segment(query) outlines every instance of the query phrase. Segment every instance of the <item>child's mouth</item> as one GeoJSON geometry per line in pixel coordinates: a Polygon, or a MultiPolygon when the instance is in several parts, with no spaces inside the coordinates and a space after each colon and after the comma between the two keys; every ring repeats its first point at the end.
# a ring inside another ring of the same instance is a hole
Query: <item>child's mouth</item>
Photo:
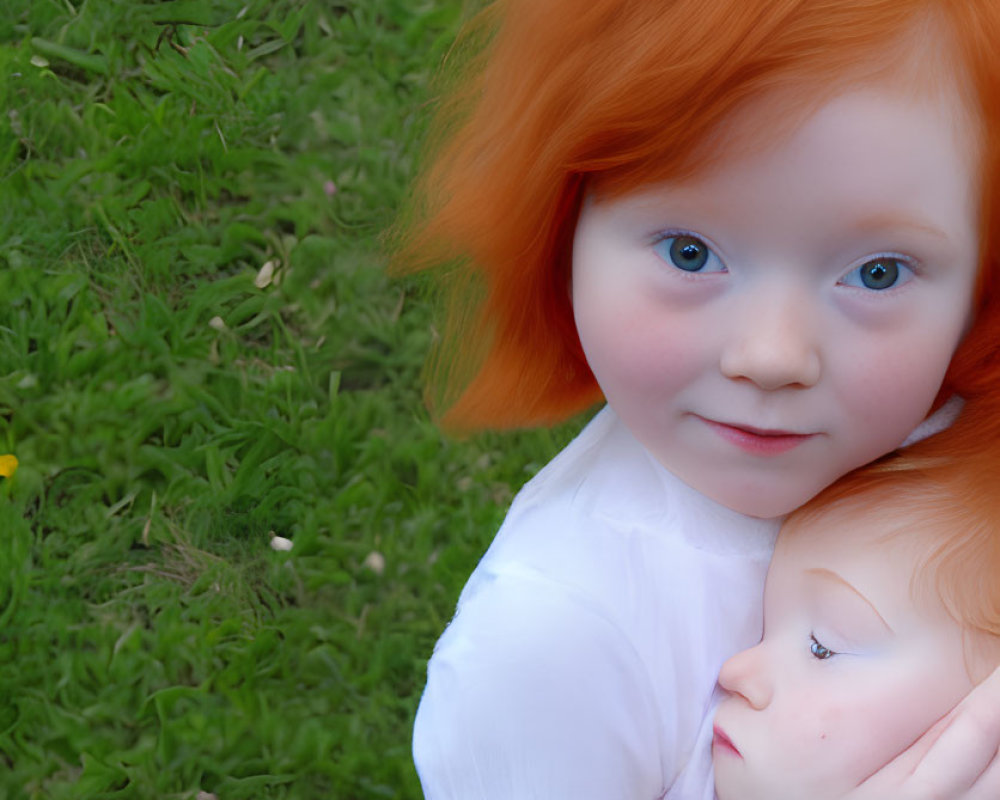
{"type": "Polygon", "coordinates": [[[804,434],[781,430],[760,429],[749,426],[730,424],[701,418],[725,440],[751,454],[766,456],[784,453],[813,438],[816,434],[804,434]]]}

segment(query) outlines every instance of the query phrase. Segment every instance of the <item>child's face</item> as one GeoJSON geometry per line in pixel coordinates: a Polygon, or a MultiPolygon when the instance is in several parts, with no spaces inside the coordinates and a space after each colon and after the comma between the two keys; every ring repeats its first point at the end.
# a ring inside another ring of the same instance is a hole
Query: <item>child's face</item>
{"type": "MultiPolygon", "coordinates": [[[[978,260],[976,149],[960,102],[947,97],[873,86],[838,95],[777,145],[725,156],[712,170],[684,183],[662,185],[610,201],[590,196],[581,211],[574,243],[572,293],[575,318],[587,359],[608,401],[632,432],[664,466],[697,490],[735,510],[763,518],[788,513],[843,474],[895,448],[927,414],[968,320],[978,260]]],[[[733,142],[759,134],[762,121],[750,110],[733,121],[733,142]]]]}
{"type": "MultiPolygon", "coordinates": [[[[906,533],[879,544],[876,539],[886,531],[886,520],[860,510],[849,513],[835,509],[780,536],[765,590],[765,633],[762,643],[731,658],[723,667],[718,682],[729,694],[718,707],[713,752],[718,800],[816,800],[839,798],[908,747],[971,689],[961,628],[947,613],[934,591],[913,592],[911,581],[928,539],[906,533]]],[[[921,521],[896,514],[892,526],[910,526],[919,533],[921,521]]]]}

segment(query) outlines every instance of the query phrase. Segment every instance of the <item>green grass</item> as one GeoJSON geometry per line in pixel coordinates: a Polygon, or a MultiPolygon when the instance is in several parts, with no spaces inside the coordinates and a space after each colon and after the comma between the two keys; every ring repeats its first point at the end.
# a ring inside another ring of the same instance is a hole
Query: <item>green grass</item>
{"type": "Polygon", "coordinates": [[[431,317],[419,284],[387,280],[378,238],[404,198],[425,120],[428,82],[463,19],[461,0],[0,0],[0,450],[21,459],[16,476],[0,483],[0,796],[12,798],[195,797],[201,791],[234,798],[416,798],[421,794],[409,755],[410,731],[428,657],[467,576],[493,534],[513,493],[565,440],[572,429],[451,441],[436,429],[421,405],[420,369],[430,341],[431,317]],[[295,540],[290,554],[269,549],[270,531],[295,540]],[[274,270],[270,283],[258,278],[266,263],[274,270]]]}

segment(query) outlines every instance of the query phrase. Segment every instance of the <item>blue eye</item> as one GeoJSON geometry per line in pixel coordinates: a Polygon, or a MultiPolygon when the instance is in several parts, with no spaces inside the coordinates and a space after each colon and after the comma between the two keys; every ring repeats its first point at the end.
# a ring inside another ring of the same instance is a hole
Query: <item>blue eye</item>
{"type": "Polygon", "coordinates": [[[825,660],[837,655],[837,653],[821,644],[812,633],[810,636],[811,641],[810,650],[813,656],[819,660],[825,660]]]}
{"type": "Polygon", "coordinates": [[[726,272],[726,269],[718,257],[705,242],[698,238],[690,235],[675,235],[662,238],[654,244],[654,250],[660,258],[685,272],[702,273],[711,273],[726,272]]]}
{"type": "Polygon", "coordinates": [[[865,262],[848,273],[841,280],[841,284],[877,291],[881,291],[908,282],[913,275],[912,269],[902,259],[891,256],[879,256],[865,262]]]}

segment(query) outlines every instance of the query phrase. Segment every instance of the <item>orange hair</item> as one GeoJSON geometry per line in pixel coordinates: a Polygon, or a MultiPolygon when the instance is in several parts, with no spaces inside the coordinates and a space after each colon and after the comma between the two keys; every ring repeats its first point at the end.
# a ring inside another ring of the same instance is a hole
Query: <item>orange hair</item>
{"type": "Polygon", "coordinates": [[[954,44],[955,68],[971,85],[981,125],[984,171],[981,269],[975,325],[962,344],[946,380],[947,389],[966,393],[997,348],[990,317],[1000,314],[997,292],[1000,216],[1000,3],[993,0],[526,0],[498,0],[475,19],[454,53],[473,53],[452,67],[463,76],[440,106],[433,134],[433,156],[417,184],[414,202],[399,226],[400,242],[394,259],[397,271],[408,272],[451,264],[441,275],[448,295],[443,340],[433,360],[431,384],[452,428],[507,427],[554,422],[586,408],[602,397],[577,338],[569,293],[573,233],[585,188],[595,186],[613,197],[649,184],[691,175],[717,155],[704,146],[723,120],[742,104],[778,87],[798,86],[814,101],[817,86],[831,87],[830,74],[850,81],[875,76],[912,36],[915,24],[925,17],[954,44]]]}
{"type": "Polygon", "coordinates": [[[887,537],[917,535],[928,548],[926,558],[914,578],[915,588],[929,579],[951,615],[971,633],[985,634],[992,642],[990,670],[1000,662],[1000,470],[1000,393],[969,402],[952,428],[846,475],[794,512],[785,520],[792,536],[796,528],[839,506],[864,514],[866,508],[879,515],[899,513],[904,520],[916,517],[921,521],[915,528],[907,524],[887,529],[887,537]]]}

